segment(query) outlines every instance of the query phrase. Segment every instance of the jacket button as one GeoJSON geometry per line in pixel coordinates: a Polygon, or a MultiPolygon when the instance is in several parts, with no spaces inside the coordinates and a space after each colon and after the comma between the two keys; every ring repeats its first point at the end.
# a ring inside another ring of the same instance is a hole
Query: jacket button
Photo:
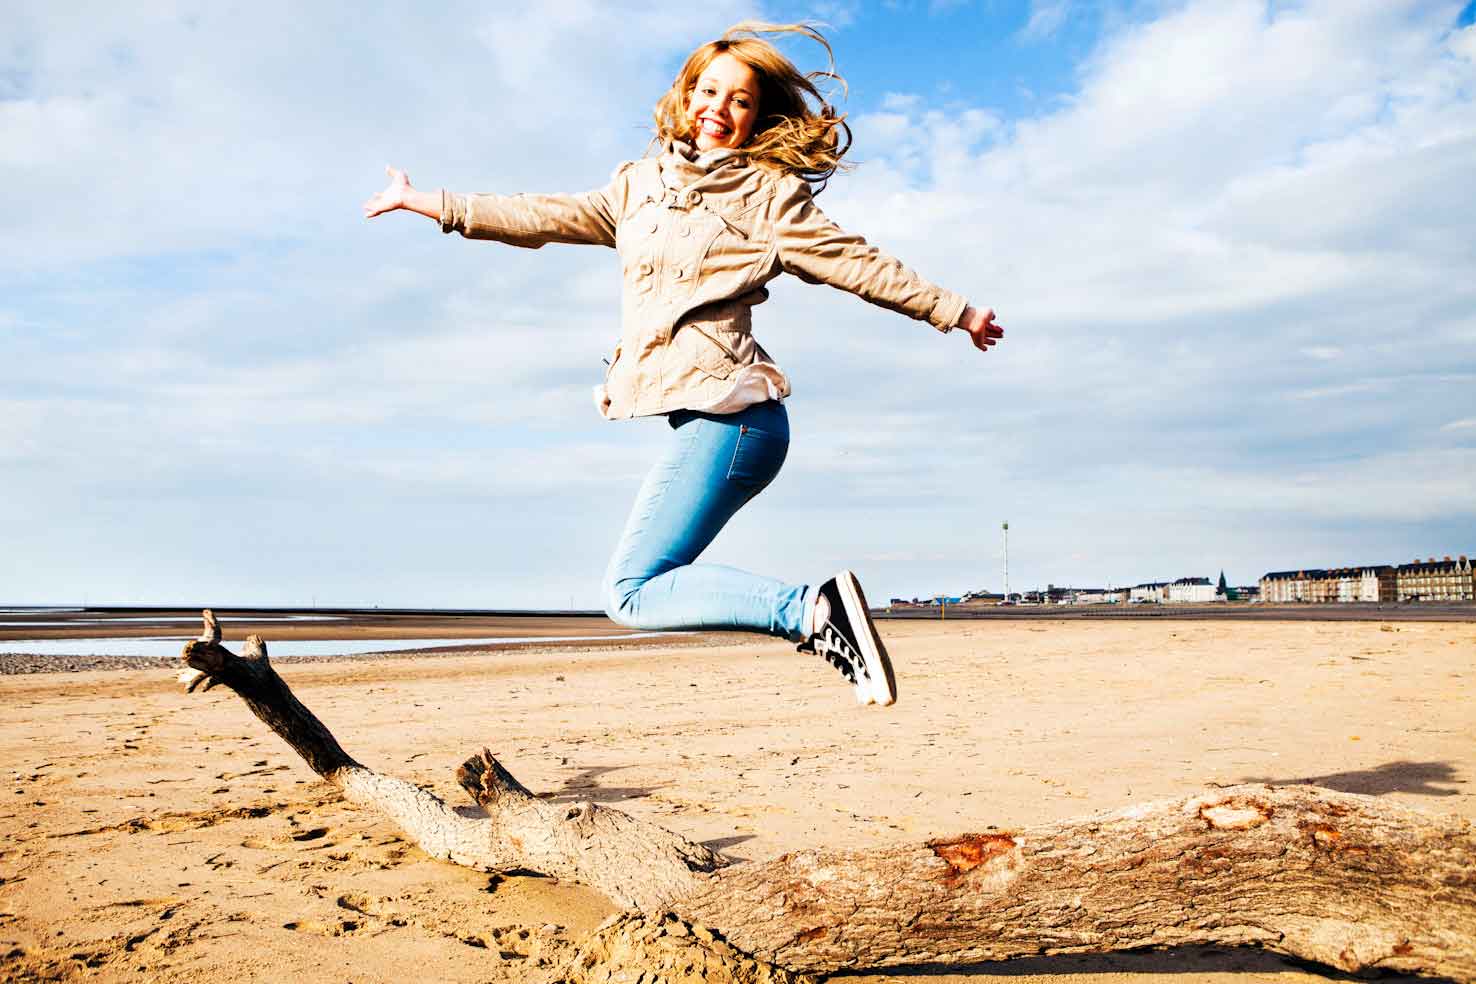
{"type": "Polygon", "coordinates": [[[679,268],[675,272],[675,278],[679,280],[683,278],[685,272],[679,268]]]}
{"type": "Polygon", "coordinates": [[[647,276],[651,274],[653,270],[652,265],[648,262],[642,261],[638,266],[638,272],[640,276],[647,276]]]}
{"type": "Polygon", "coordinates": [[[659,222],[652,222],[649,226],[649,230],[648,230],[651,234],[655,234],[659,229],[659,222]]]}
{"type": "Polygon", "coordinates": [[[684,238],[690,236],[692,230],[687,226],[683,226],[680,230],[680,236],[684,238]]]}
{"type": "Polygon", "coordinates": [[[700,192],[694,190],[687,193],[685,204],[689,207],[695,206],[701,202],[702,196],[700,192]]]}

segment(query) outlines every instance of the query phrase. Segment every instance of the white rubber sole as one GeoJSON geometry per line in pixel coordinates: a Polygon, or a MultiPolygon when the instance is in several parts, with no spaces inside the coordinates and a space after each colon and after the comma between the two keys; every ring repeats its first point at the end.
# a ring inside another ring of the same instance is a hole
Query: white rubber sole
{"type": "Polygon", "coordinates": [[[890,706],[896,702],[896,685],[894,671],[885,647],[871,619],[864,595],[854,574],[847,569],[836,576],[837,586],[849,621],[855,633],[870,684],[870,693],[864,693],[861,687],[856,688],[858,703],[890,706]]]}

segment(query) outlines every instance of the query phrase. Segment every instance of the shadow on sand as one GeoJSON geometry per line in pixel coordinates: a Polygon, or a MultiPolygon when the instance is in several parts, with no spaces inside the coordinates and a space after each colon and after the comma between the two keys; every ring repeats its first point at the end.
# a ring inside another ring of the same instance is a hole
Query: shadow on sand
{"type": "Polygon", "coordinates": [[[1459,795],[1461,790],[1446,787],[1453,785],[1462,785],[1466,782],[1449,762],[1421,762],[1395,761],[1369,769],[1298,778],[1247,778],[1242,781],[1272,785],[1311,785],[1343,792],[1375,796],[1398,792],[1424,796],[1443,797],[1459,795]]]}
{"type": "Polygon", "coordinates": [[[605,786],[600,783],[600,777],[625,767],[585,767],[563,782],[558,789],[540,794],[540,798],[553,802],[564,802],[587,801],[602,803],[641,798],[649,795],[662,786],[605,786]]]}
{"type": "MultiPolygon", "coordinates": [[[[1328,981],[1368,981],[1369,977],[1356,977],[1326,966],[1302,961],[1250,947],[1230,949],[1198,946],[1187,946],[1148,951],[1131,951],[1107,954],[1079,954],[1029,958],[961,967],[932,964],[888,968],[884,971],[842,972],[827,979],[835,981],[877,982],[931,976],[971,981],[1004,980],[1035,975],[1156,974],[1179,976],[1183,981],[1199,981],[1209,974],[1255,974],[1257,980],[1275,980],[1275,975],[1314,974],[1328,981]]],[[[1384,984],[1456,984],[1449,978],[1417,977],[1406,975],[1380,975],[1376,979],[1384,984]]]]}

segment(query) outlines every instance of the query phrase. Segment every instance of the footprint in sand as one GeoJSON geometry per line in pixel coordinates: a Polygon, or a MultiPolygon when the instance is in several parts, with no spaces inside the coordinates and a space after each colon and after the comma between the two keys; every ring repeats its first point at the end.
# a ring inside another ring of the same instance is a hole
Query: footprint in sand
{"type": "MultiPolygon", "coordinates": [[[[327,835],[330,830],[326,827],[317,827],[294,832],[289,835],[291,840],[297,842],[306,842],[319,840],[327,835]]],[[[333,846],[331,845],[320,845],[323,846],[333,846]]]]}
{"type": "Polygon", "coordinates": [[[382,920],[391,926],[398,927],[408,925],[408,920],[392,907],[387,905],[391,900],[385,897],[376,899],[366,895],[355,893],[348,893],[337,898],[336,903],[339,907],[365,916],[382,920]]]}
{"type": "Polygon", "coordinates": [[[314,920],[302,920],[284,923],[282,928],[296,932],[302,932],[327,937],[337,937],[354,934],[362,927],[360,921],[354,920],[339,920],[332,922],[321,922],[314,920]]]}

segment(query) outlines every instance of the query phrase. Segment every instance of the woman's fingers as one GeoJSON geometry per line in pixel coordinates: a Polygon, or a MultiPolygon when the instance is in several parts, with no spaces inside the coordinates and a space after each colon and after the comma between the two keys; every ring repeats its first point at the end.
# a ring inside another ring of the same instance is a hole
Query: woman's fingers
{"type": "Polygon", "coordinates": [[[397,207],[392,196],[386,190],[375,194],[363,204],[363,210],[366,218],[371,218],[397,207]]]}
{"type": "Polygon", "coordinates": [[[1002,327],[995,323],[995,312],[991,309],[986,309],[982,314],[971,307],[967,310],[967,317],[965,327],[969,332],[974,345],[981,351],[986,351],[1003,337],[1004,331],[1002,327]]]}
{"type": "Polygon", "coordinates": [[[386,165],[386,173],[389,178],[389,185],[382,191],[377,193],[364,203],[363,208],[366,219],[403,207],[404,194],[410,187],[408,174],[395,168],[391,165],[386,165]]]}

